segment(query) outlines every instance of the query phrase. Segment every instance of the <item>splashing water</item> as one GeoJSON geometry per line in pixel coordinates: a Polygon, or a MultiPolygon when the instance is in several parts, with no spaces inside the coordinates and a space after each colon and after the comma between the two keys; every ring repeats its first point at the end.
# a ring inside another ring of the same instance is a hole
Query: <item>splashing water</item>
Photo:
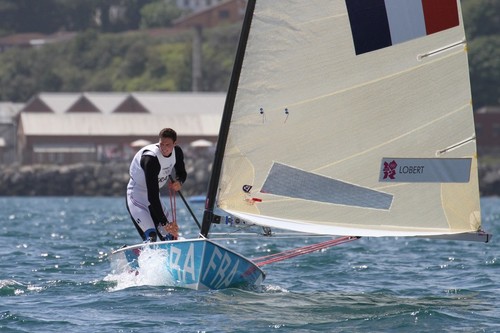
{"type": "Polygon", "coordinates": [[[176,282],[170,272],[165,267],[168,263],[168,251],[160,249],[154,249],[147,247],[145,247],[138,258],[138,269],[132,269],[126,263],[120,263],[114,266],[115,268],[112,273],[106,276],[103,280],[110,282],[116,282],[116,286],[110,289],[110,291],[115,291],[137,286],[174,286],[176,282]]]}

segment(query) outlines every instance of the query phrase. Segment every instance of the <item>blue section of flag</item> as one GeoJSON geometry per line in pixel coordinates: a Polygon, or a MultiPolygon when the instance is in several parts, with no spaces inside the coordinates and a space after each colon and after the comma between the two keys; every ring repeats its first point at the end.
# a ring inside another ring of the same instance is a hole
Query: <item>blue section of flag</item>
{"type": "Polygon", "coordinates": [[[387,47],[392,45],[391,37],[387,13],[384,0],[346,0],[346,2],[356,54],[360,54],[387,47]]]}

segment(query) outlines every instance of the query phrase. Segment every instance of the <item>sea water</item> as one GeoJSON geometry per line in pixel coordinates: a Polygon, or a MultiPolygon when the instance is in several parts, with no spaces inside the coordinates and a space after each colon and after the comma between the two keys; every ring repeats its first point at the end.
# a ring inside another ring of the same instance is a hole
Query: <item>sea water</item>
{"type": "MultiPolygon", "coordinates": [[[[402,238],[365,238],[325,250],[265,266],[266,279],[260,287],[211,291],[195,291],[168,287],[168,278],[156,269],[163,259],[152,255],[150,269],[136,276],[113,274],[108,259],[108,253],[113,249],[139,242],[139,237],[126,211],[123,198],[45,198],[38,197],[0,198],[0,332],[298,332],[500,332],[500,198],[482,198],[483,227],[496,235],[490,243],[484,243],[402,238]]],[[[251,236],[243,238],[230,236],[224,241],[224,245],[251,258],[310,244],[317,240],[309,238],[267,238],[251,236]]],[[[197,225],[179,200],[177,218],[183,238],[197,237],[197,225]]],[[[197,218],[201,219],[202,205],[198,203],[191,206],[197,218]]],[[[214,231],[225,232],[225,226],[217,226],[214,231]]]]}

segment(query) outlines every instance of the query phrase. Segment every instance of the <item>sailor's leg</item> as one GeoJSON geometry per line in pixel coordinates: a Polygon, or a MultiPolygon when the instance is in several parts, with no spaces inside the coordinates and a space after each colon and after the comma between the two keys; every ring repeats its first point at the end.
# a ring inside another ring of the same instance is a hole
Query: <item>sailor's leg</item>
{"type": "MultiPolygon", "coordinates": [[[[128,195],[127,198],[127,208],[133,222],[135,226],[143,241],[151,241],[153,242],[157,240],[158,234],[156,227],[151,217],[148,207],[134,200],[132,196],[128,195]]],[[[160,240],[164,237],[160,236],[160,240]]]]}

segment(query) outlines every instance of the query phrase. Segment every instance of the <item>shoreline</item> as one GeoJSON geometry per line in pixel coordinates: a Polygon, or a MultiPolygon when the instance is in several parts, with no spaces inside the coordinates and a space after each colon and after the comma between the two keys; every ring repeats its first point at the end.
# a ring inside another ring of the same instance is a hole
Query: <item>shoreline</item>
{"type": "MultiPolygon", "coordinates": [[[[129,178],[128,172],[129,162],[81,163],[70,165],[28,165],[24,166],[14,165],[0,165],[0,196],[125,196],[126,188],[129,178]]],[[[205,194],[208,188],[212,162],[212,156],[199,156],[185,159],[186,169],[188,173],[187,181],[183,185],[182,192],[184,196],[195,196],[205,194]]],[[[481,196],[500,196],[500,165],[479,166],[479,187],[481,196]]]]}
{"type": "MultiPolygon", "coordinates": [[[[15,165],[0,165],[0,196],[125,196],[129,176],[128,171],[130,162],[120,162],[94,163],[80,163],[69,165],[27,165],[23,166],[15,165]]],[[[207,191],[210,174],[212,157],[204,156],[198,156],[194,158],[184,158],[188,177],[182,188],[183,195],[188,196],[198,195],[207,191]]]]}

